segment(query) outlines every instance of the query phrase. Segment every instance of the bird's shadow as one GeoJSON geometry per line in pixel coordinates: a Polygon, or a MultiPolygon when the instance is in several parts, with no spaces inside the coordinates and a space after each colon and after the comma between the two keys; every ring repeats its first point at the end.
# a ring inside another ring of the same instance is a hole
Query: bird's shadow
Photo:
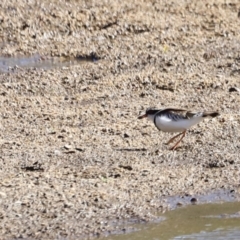
{"type": "Polygon", "coordinates": [[[147,149],[145,148],[121,148],[119,149],[114,149],[117,151],[122,151],[125,152],[123,151],[130,152],[134,152],[147,151],[147,149]]]}

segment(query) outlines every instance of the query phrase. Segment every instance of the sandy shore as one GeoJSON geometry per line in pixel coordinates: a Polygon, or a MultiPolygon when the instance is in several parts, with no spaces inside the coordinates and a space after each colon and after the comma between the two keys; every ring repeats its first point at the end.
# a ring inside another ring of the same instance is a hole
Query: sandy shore
{"type": "Polygon", "coordinates": [[[119,222],[134,219],[138,221],[147,221],[156,219],[156,212],[165,210],[168,206],[162,199],[169,196],[201,193],[218,189],[230,189],[239,193],[240,171],[239,114],[240,96],[238,91],[228,91],[234,87],[240,87],[239,78],[240,70],[239,44],[240,4],[237,0],[227,4],[225,0],[211,1],[133,1],[65,1],[43,1],[38,2],[32,1],[5,1],[0,4],[0,46],[1,56],[27,56],[38,54],[43,58],[89,56],[93,54],[101,60],[65,67],[46,70],[13,68],[10,72],[0,74],[1,155],[0,168],[0,231],[1,239],[82,239],[119,230],[119,222]],[[198,110],[212,110],[220,112],[221,116],[203,122],[189,131],[180,148],[173,152],[164,143],[174,135],[157,131],[151,122],[137,119],[138,113],[150,106],[160,107],[175,106],[198,110]]]}

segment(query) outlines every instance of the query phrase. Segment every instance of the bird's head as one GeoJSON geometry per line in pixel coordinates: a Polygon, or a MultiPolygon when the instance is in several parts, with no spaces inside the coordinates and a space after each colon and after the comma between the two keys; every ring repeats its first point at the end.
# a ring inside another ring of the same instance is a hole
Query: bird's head
{"type": "Polygon", "coordinates": [[[152,120],[157,112],[159,112],[159,110],[151,108],[147,108],[145,112],[145,114],[139,116],[138,119],[141,119],[146,117],[152,120]]]}

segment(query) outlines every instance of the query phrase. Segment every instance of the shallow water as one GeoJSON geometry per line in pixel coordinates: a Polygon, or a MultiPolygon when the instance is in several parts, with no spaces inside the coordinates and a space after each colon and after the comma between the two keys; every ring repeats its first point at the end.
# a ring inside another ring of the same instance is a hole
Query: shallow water
{"type": "Polygon", "coordinates": [[[134,226],[138,229],[136,232],[106,237],[101,239],[108,240],[150,240],[185,239],[240,239],[240,202],[226,202],[224,203],[212,203],[196,205],[189,205],[185,207],[180,207],[175,210],[169,211],[161,215],[164,219],[164,220],[156,224],[138,225],[134,226]]]}
{"type": "Polygon", "coordinates": [[[0,57],[0,73],[3,73],[10,72],[17,68],[32,68],[32,67],[40,69],[49,69],[63,67],[68,67],[72,65],[79,64],[85,62],[94,62],[98,60],[94,55],[85,57],[54,57],[56,58],[48,57],[43,57],[38,54],[35,54],[35,55],[27,57],[28,56],[18,57],[0,57]]]}

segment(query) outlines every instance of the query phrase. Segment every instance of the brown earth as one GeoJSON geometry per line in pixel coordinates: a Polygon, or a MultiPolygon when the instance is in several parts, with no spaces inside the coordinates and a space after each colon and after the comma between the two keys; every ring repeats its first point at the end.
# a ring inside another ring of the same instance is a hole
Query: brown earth
{"type": "Polygon", "coordinates": [[[162,197],[200,193],[221,188],[239,192],[240,174],[239,112],[240,94],[234,87],[240,87],[240,1],[234,0],[149,1],[72,1],[9,1],[0,2],[0,16],[1,56],[20,56],[36,54],[46,57],[96,56],[101,59],[95,63],[89,62],[69,67],[48,70],[15,68],[0,75],[1,128],[0,197],[1,239],[80,239],[121,230],[118,222],[131,219],[147,221],[156,218],[156,212],[168,208],[162,197]],[[171,106],[184,107],[195,110],[218,110],[222,116],[201,123],[190,130],[180,148],[173,152],[164,144],[173,134],[158,132],[151,122],[137,120],[138,113],[150,106],[161,107],[171,106]]]}

